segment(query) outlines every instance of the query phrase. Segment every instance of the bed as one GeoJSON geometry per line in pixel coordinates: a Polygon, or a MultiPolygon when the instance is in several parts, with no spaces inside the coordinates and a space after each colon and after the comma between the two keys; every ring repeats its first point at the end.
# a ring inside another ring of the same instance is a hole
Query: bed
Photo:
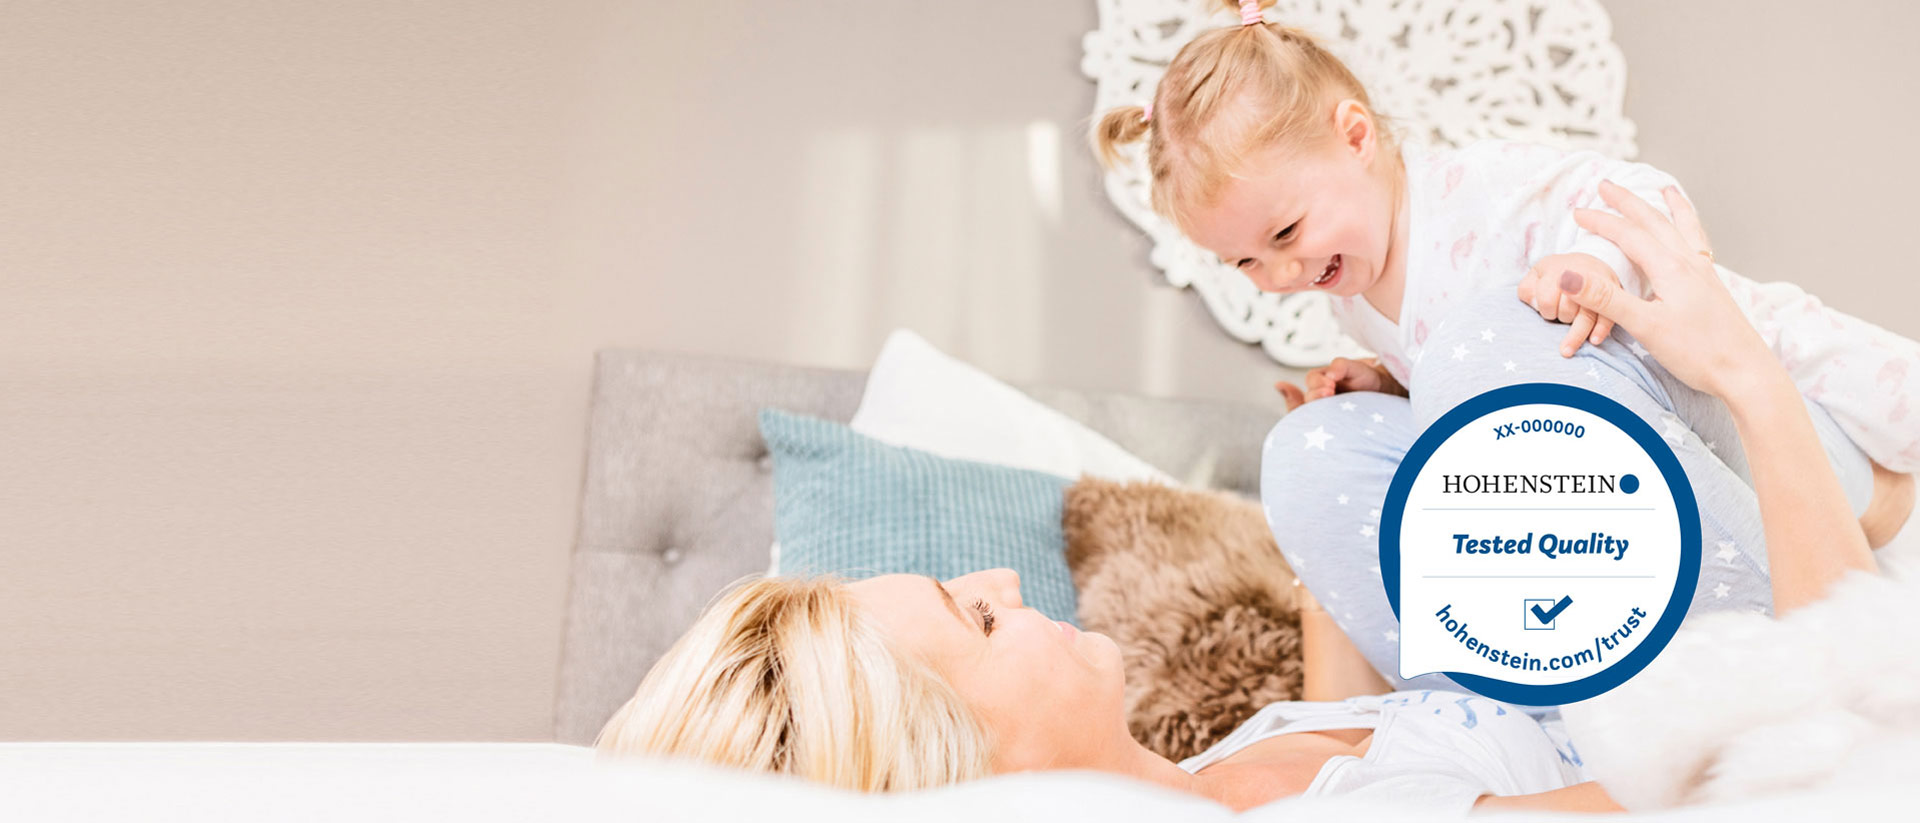
{"type": "MultiPolygon", "coordinates": [[[[1338,819],[1345,821],[1433,819],[1416,807],[1370,805],[1347,798],[1290,798],[1237,814],[1206,800],[1096,772],[1057,772],[1008,775],[938,790],[893,796],[860,795],[782,778],[658,760],[598,761],[587,744],[651,664],[725,583],[766,568],[772,531],[771,465],[754,420],[763,405],[846,421],[860,402],[866,373],[637,350],[608,350],[597,356],[582,510],[574,553],[551,744],[173,743],[0,743],[0,777],[10,818],[28,820],[462,819],[467,820],[839,820],[1083,819],[1159,821],[1338,819]]],[[[1025,385],[1021,389],[1184,481],[1253,495],[1257,490],[1260,446],[1280,407],[1175,400],[1025,385]]],[[[1791,791],[1626,816],[1646,821],[1888,818],[1911,803],[1903,782],[1856,772],[1853,780],[1816,782],[1791,791]]],[[[1856,748],[1896,773],[1911,768],[1920,752],[1908,736],[1889,748],[1856,748]]],[[[1590,819],[1576,814],[1514,814],[1524,819],[1590,819]]],[[[1910,604],[1911,587],[1881,600],[1910,604]]],[[[1648,752],[1642,764],[1658,766],[1668,753],[1648,752]]]]}

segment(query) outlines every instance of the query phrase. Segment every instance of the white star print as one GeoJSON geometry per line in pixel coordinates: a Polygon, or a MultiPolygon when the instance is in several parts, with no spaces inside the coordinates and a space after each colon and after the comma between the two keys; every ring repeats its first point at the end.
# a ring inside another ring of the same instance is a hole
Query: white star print
{"type": "Polygon", "coordinates": [[[1644,347],[1639,344],[1637,340],[1629,343],[1629,349],[1636,357],[1644,359],[1649,353],[1644,347]]]}
{"type": "Polygon", "coordinates": [[[1348,495],[1342,494],[1337,497],[1337,502],[1342,505],[1348,504],[1349,500],[1348,495]]]}
{"type": "Polygon", "coordinates": [[[1684,441],[1687,430],[1677,417],[1666,413],[1662,418],[1664,430],[1662,434],[1663,438],[1670,439],[1676,446],[1684,441]]]}
{"type": "Polygon", "coordinates": [[[1387,642],[1397,642],[1399,638],[1397,631],[1392,629],[1384,631],[1384,637],[1387,642]]]}
{"type": "Polygon", "coordinates": [[[1730,591],[1730,587],[1723,583],[1719,583],[1714,587],[1713,592],[1716,598],[1721,599],[1725,599],[1730,591]]]}
{"type": "Polygon", "coordinates": [[[1369,567],[1371,571],[1375,574],[1381,574],[1381,568],[1376,564],[1369,567]]]}
{"type": "Polygon", "coordinates": [[[1339,407],[1344,411],[1352,412],[1356,407],[1351,401],[1344,401],[1339,407]]]}
{"type": "Polygon", "coordinates": [[[1377,508],[1370,511],[1370,517],[1375,520],[1379,520],[1381,516],[1381,510],[1377,508]]]}
{"type": "Polygon", "coordinates": [[[1717,541],[1718,549],[1715,555],[1716,558],[1730,563],[1738,554],[1732,541],[1717,541]]]}
{"type": "Polygon", "coordinates": [[[1516,371],[1516,362],[1508,360],[1503,364],[1505,371],[1510,372],[1516,371]]]}
{"type": "Polygon", "coordinates": [[[1372,422],[1379,423],[1384,421],[1384,416],[1378,413],[1373,413],[1371,416],[1372,422]]]}
{"type": "Polygon", "coordinates": [[[1467,347],[1463,344],[1456,344],[1452,352],[1453,359],[1458,360],[1464,360],[1465,356],[1470,353],[1467,347]]]}
{"type": "Polygon", "coordinates": [[[1361,526],[1360,533],[1362,537],[1370,537],[1374,536],[1374,530],[1371,525],[1361,526]]]}
{"type": "Polygon", "coordinates": [[[1705,445],[1710,451],[1717,450],[1717,444],[1713,441],[1706,441],[1705,445]]]}
{"type": "Polygon", "coordinates": [[[1306,440],[1305,449],[1319,449],[1324,451],[1326,442],[1332,440],[1333,436],[1325,432],[1323,425],[1310,432],[1303,433],[1306,440]]]}
{"type": "Polygon", "coordinates": [[[1364,434],[1368,436],[1374,436],[1374,431],[1370,429],[1366,429],[1368,430],[1364,430],[1364,434]]]}
{"type": "Polygon", "coordinates": [[[1330,599],[1339,599],[1340,595],[1337,591],[1329,591],[1328,594],[1330,599]]]}
{"type": "Polygon", "coordinates": [[[1597,367],[1590,365],[1585,374],[1591,378],[1598,379],[1599,375],[1597,371],[1597,367]]]}
{"type": "Polygon", "coordinates": [[[1490,327],[1481,333],[1481,338],[1483,342],[1492,342],[1496,336],[1494,331],[1490,327]]]}

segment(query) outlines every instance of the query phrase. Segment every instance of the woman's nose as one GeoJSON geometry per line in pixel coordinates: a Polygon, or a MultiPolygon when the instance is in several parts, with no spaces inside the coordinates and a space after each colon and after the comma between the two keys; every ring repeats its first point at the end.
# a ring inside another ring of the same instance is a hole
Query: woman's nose
{"type": "Polygon", "coordinates": [[[995,604],[1016,608],[1022,607],[1018,573],[1012,569],[1000,568],[975,571],[949,581],[950,587],[970,591],[970,596],[985,597],[995,604]]]}
{"type": "Polygon", "coordinates": [[[1023,605],[1020,593],[1020,579],[1018,573],[1011,569],[996,569],[992,571],[994,577],[996,594],[1004,601],[1018,607],[1023,605]]]}

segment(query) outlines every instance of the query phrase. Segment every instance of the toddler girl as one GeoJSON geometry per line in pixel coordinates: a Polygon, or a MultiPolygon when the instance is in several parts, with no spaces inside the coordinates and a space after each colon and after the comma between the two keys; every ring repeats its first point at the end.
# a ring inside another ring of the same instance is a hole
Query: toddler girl
{"type": "MultiPolygon", "coordinates": [[[[1109,168],[1118,163],[1119,146],[1144,138],[1152,208],[1267,291],[1325,290],[1343,330],[1380,356],[1373,371],[1337,361],[1309,389],[1315,397],[1408,384],[1411,364],[1425,357],[1491,356],[1502,343],[1490,328],[1480,335],[1481,353],[1459,344],[1448,351],[1425,351],[1428,335],[1463,299],[1490,289],[1510,290],[1550,320],[1573,324],[1561,353],[1571,356],[1581,343],[1605,340],[1612,323],[1576,306],[1554,287],[1564,270],[1613,276],[1633,295],[1651,297],[1645,279],[1615,245],[1575,224],[1575,208],[1603,209],[1597,185],[1608,179],[1654,204],[1665,202],[1659,191],[1678,184],[1651,166],[1524,143],[1490,140],[1453,150],[1396,140],[1351,72],[1304,31],[1261,21],[1261,2],[1239,2],[1244,25],[1207,32],[1182,48],[1170,64],[1149,106],[1109,110],[1094,127],[1093,144],[1109,168]]],[[[1790,283],[1758,284],[1721,267],[1718,274],[1808,399],[1823,406],[1861,450],[1883,467],[1902,474],[1920,470],[1920,402],[1912,392],[1920,377],[1920,344],[1832,309],[1790,283]]]]}

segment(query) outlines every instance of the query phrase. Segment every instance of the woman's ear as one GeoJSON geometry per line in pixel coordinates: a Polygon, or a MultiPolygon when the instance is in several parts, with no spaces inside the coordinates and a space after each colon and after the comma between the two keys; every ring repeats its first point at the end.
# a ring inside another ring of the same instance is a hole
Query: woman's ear
{"type": "Polygon", "coordinates": [[[1357,100],[1347,98],[1338,102],[1334,109],[1334,120],[1335,130],[1343,148],[1352,153],[1363,166],[1370,166],[1377,147],[1377,133],[1373,119],[1366,106],[1357,100]]]}

